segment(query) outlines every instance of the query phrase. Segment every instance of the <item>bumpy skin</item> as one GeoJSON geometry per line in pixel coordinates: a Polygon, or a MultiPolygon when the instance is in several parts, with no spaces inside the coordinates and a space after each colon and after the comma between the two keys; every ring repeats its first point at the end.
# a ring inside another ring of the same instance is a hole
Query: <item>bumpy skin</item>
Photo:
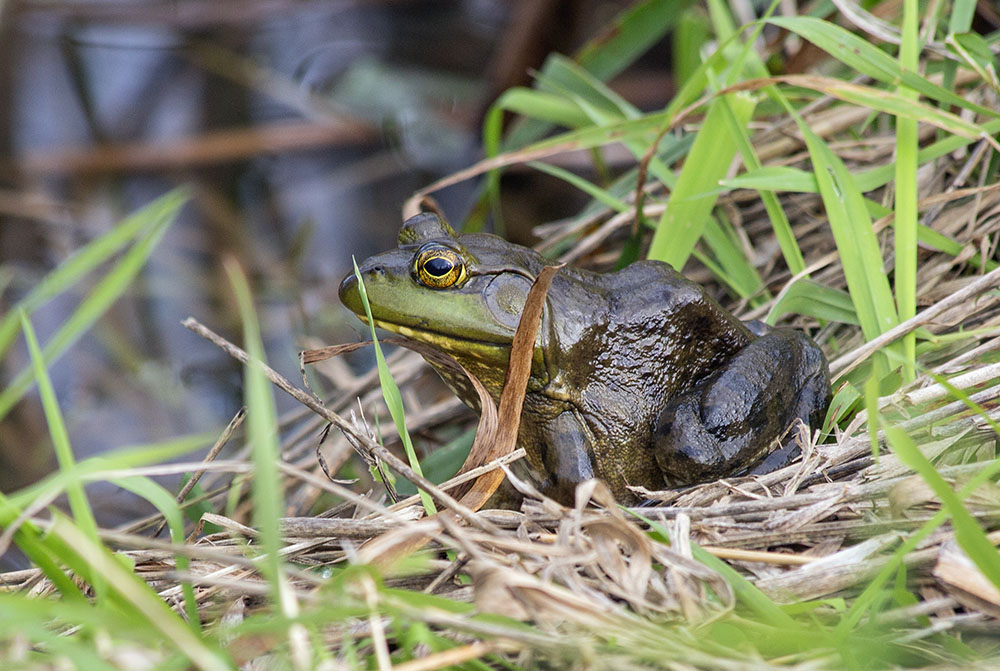
{"type": "MultiPolygon", "coordinates": [[[[819,347],[801,332],[742,323],[694,284],[663,263],[644,260],[615,273],[599,274],[565,267],[556,274],[549,292],[518,437],[536,484],[545,494],[570,503],[576,483],[592,477],[602,478],[621,502],[635,502],[628,484],[652,488],[703,481],[747,470],[760,463],[796,418],[815,425],[821,419],[830,394],[827,364],[819,347]]],[[[485,234],[456,235],[433,215],[423,214],[406,221],[400,235],[400,248],[370,258],[360,265],[376,324],[438,347],[461,362],[499,399],[510,345],[530,282],[547,261],[531,250],[485,234]],[[440,290],[421,285],[414,268],[415,255],[429,243],[445,245],[463,257],[469,278],[459,285],[440,290]]],[[[340,285],[341,300],[355,313],[365,315],[353,274],[340,285]]],[[[464,401],[474,405],[476,397],[465,380],[438,370],[464,401]]],[[[786,448],[762,463],[771,470],[792,455],[786,448]]]]}

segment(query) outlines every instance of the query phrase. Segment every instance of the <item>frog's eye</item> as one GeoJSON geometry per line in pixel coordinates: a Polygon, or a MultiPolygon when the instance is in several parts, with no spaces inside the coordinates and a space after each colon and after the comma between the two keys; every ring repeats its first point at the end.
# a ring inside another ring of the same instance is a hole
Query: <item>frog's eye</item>
{"type": "Polygon", "coordinates": [[[463,282],[467,276],[465,265],[461,257],[453,250],[445,246],[437,244],[424,246],[417,254],[414,261],[414,274],[419,281],[426,286],[436,289],[448,288],[463,282]]]}

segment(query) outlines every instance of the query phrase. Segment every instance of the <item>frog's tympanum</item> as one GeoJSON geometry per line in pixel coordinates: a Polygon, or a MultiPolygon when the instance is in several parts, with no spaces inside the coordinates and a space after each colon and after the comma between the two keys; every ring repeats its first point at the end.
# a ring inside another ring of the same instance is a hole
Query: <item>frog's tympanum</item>
{"type": "MultiPolygon", "coordinates": [[[[519,445],[526,450],[529,469],[539,490],[563,502],[572,502],[575,484],[595,476],[605,481],[620,501],[635,502],[628,485],[657,489],[748,472],[766,472],[784,464],[798,449],[785,435],[796,419],[817,426],[830,394],[828,368],[820,347],[802,332],[742,322],[664,262],[641,261],[608,275],[565,267],[556,274],[548,293],[519,431],[519,445]],[[783,438],[790,444],[769,453],[783,438]]],[[[501,392],[512,340],[530,285],[547,260],[533,251],[488,234],[458,235],[436,216],[424,213],[406,220],[398,237],[398,248],[369,258],[360,267],[376,325],[430,345],[452,356],[482,381],[497,401],[501,392]]],[[[341,301],[356,314],[366,315],[353,273],[340,286],[341,301]]],[[[470,406],[479,402],[466,378],[438,369],[451,388],[470,406]]]]}

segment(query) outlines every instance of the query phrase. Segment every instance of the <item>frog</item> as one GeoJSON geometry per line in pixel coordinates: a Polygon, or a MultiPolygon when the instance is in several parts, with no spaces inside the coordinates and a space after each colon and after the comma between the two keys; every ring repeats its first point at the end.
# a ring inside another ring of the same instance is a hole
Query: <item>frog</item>
{"type": "MultiPolygon", "coordinates": [[[[614,272],[603,273],[563,266],[551,280],[535,345],[518,433],[518,445],[526,450],[521,473],[539,492],[561,503],[572,503],[577,485],[593,478],[600,478],[619,502],[633,504],[643,501],[636,491],[682,487],[743,474],[767,473],[791,462],[799,453],[795,425],[820,426],[830,400],[830,378],[826,359],[820,346],[802,331],[738,319],[701,287],[664,262],[642,259],[614,272]]],[[[404,221],[395,248],[372,256],[359,264],[374,324],[449,355],[480,381],[499,403],[514,336],[532,282],[544,266],[554,264],[536,251],[488,233],[457,234],[438,214],[424,212],[404,221]]],[[[479,397],[466,376],[428,358],[447,385],[468,405],[478,410],[479,397]]],[[[350,311],[367,321],[356,274],[350,273],[339,286],[339,299],[350,311]]]]}

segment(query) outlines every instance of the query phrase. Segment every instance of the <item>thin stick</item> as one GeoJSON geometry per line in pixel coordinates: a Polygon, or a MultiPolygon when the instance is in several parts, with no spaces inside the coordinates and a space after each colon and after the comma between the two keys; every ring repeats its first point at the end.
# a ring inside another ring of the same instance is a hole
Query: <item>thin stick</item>
{"type": "Polygon", "coordinates": [[[771,564],[776,565],[804,565],[815,561],[820,558],[796,554],[791,554],[720,547],[702,546],[702,549],[718,558],[771,564]]]}

